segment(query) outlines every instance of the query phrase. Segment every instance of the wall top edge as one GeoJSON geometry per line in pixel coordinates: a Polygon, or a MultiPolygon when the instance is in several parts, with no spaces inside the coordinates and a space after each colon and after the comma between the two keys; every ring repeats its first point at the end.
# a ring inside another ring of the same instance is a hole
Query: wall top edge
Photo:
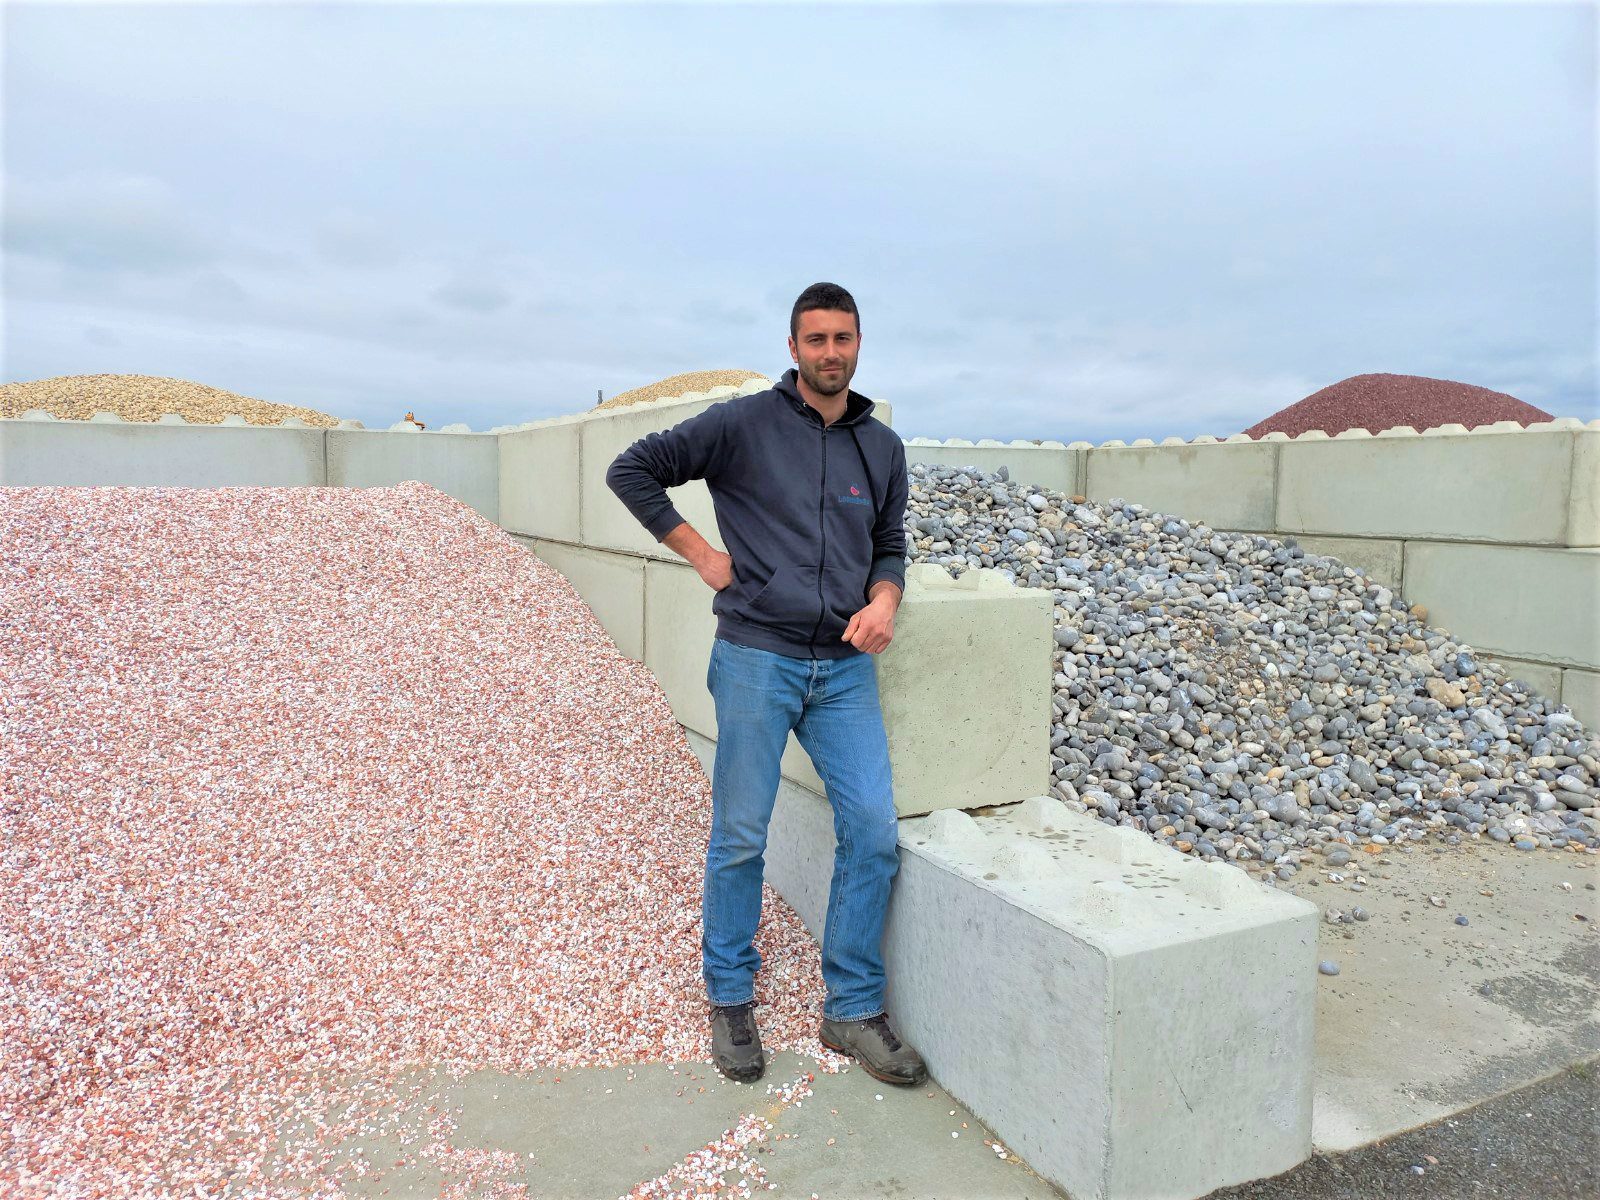
{"type": "Polygon", "coordinates": [[[1377,431],[1355,427],[1332,434],[1318,428],[1291,435],[1275,430],[1254,439],[1241,433],[1222,439],[1209,435],[1199,435],[1191,439],[1168,435],[1157,442],[1145,436],[1130,441],[1110,439],[1097,443],[1078,439],[1065,444],[1054,440],[1037,442],[1021,439],[1004,442],[988,439],[972,440],[961,438],[935,439],[921,436],[905,439],[905,444],[911,448],[1056,450],[1065,449],[1156,449],[1168,447],[1252,444],[1277,442],[1347,441],[1371,439],[1466,437],[1509,434],[1534,435],[1600,430],[1600,418],[1586,422],[1576,417],[1565,417],[1523,426],[1515,421],[1503,421],[1469,427],[1454,422],[1419,430],[1411,426],[1396,426],[1377,431]]]}
{"type": "Polygon", "coordinates": [[[30,409],[13,418],[0,418],[0,423],[23,422],[40,422],[71,426],[95,424],[112,424],[132,427],[175,426],[198,429],[237,428],[260,431],[284,429],[339,432],[358,431],[373,433],[403,432],[412,433],[488,436],[463,423],[454,423],[435,429],[419,429],[416,425],[403,421],[382,430],[368,430],[360,420],[342,419],[333,426],[313,425],[298,417],[289,417],[272,424],[253,424],[240,414],[227,414],[217,421],[192,421],[178,413],[164,413],[151,420],[128,420],[113,412],[97,411],[89,419],[60,418],[46,410],[30,409]]]}

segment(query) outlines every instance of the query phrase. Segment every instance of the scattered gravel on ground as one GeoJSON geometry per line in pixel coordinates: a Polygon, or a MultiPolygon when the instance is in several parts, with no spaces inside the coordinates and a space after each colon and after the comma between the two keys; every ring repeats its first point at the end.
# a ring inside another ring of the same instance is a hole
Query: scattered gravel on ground
{"type": "Polygon", "coordinates": [[[113,412],[127,421],[154,422],[167,413],[176,413],[192,423],[216,424],[231,413],[243,416],[250,425],[273,425],[293,416],[315,426],[332,427],[340,419],[308,408],[258,400],[182,379],[123,374],[98,374],[56,377],[37,381],[0,385],[0,418],[17,418],[30,409],[42,409],[61,419],[88,420],[98,411],[113,412]]]}
{"type": "Polygon", "coordinates": [[[1255,439],[1275,430],[1293,436],[1318,428],[1332,436],[1349,428],[1364,428],[1375,433],[1396,426],[1411,426],[1418,431],[1454,422],[1469,428],[1512,419],[1524,425],[1552,419],[1551,414],[1504,393],[1469,384],[1413,375],[1371,373],[1353,376],[1322,389],[1260,421],[1242,432],[1255,439]]]}
{"type": "MultiPolygon", "coordinates": [[[[304,1195],[331,1170],[327,1148],[377,1133],[428,1094],[427,1073],[707,1059],[706,1010],[699,966],[701,885],[711,789],[653,675],[622,655],[567,580],[464,505],[421,483],[388,488],[6,488],[0,499],[0,741],[9,751],[0,784],[0,1194],[51,1196],[170,1194],[304,1195]]],[[[758,982],[764,1042],[830,1060],[815,1038],[822,994],[818,949],[792,910],[769,889],[758,944],[766,964],[758,982]]],[[[420,1153],[444,1162],[461,1189],[506,1165],[450,1144],[447,1112],[420,1153]]]]}
{"type": "Polygon", "coordinates": [[[1234,861],[1273,883],[1288,880],[1316,854],[1329,866],[1349,860],[1351,853],[1438,836],[1451,843],[1476,835],[1535,848],[1600,848],[1600,740],[1561,705],[1551,703],[1465,644],[1425,624],[1425,613],[1353,567],[1268,536],[1220,531],[1115,499],[1091,502],[973,468],[912,464],[905,526],[911,557],[959,575],[972,567],[995,567],[1019,585],[1049,589],[1056,605],[1052,790],[1064,803],[1146,832],[1186,854],[1234,861]]]}
{"type": "Polygon", "coordinates": [[[617,394],[596,405],[596,409],[630,406],[638,403],[677,396],[692,392],[702,392],[718,386],[740,386],[751,380],[759,380],[763,386],[770,386],[772,381],[758,372],[734,370],[709,370],[675,375],[649,385],[617,394]]]}

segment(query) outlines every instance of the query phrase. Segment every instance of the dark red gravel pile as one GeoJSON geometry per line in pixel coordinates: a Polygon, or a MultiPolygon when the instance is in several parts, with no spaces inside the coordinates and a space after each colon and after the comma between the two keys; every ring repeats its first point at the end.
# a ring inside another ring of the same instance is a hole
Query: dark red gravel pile
{"type": "Polygon", "coordinates": [[[1509,395],[1470,384],[1411,375],[1372,373],[1353,376],[1322,389],[1260,421],[1242,432],[1255,439],[1278,430],[1292,437],[1309,430],[1320,429],[1332,436],[1349,428],[1364,428],[1374,432],[1397,426],[1411,426],[1419,430],[1456,422],[1468,428],[1512,419],[1524,425],[1552,419],[1552,415],[1509,395]]]}

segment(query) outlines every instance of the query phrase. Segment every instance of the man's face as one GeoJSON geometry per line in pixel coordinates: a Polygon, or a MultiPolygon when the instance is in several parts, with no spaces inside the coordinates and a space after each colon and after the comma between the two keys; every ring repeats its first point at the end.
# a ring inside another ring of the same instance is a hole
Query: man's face
{"type": "Polygon", "coordinates": [[[837,310],[816,309],[803,312],[799,317],[797,334],[789,339],[789,347],[800,377],[812,391],[827,397],[844,395],[856,370],[860,342],[855,315],[837,310]]]}

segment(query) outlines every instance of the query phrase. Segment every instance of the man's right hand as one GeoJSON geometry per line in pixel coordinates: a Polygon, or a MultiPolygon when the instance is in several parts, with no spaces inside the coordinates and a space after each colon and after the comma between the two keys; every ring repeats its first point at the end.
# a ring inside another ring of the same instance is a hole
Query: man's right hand
{"type": "Polygon", "coordinates": [[[664,544],[689,562],[705,582],[717,592],[730,586],[733,577],[731,556],[724,552],[715,550],[686,520],[667,533],[662,540],[664,544]]]}
{"type": "Polygon", "coordinates": [[[719,592],[731,585],[733,577],[731,555],[710,549],[705,558],[696,568],[702,579],[714,590],[719,592]]]}

